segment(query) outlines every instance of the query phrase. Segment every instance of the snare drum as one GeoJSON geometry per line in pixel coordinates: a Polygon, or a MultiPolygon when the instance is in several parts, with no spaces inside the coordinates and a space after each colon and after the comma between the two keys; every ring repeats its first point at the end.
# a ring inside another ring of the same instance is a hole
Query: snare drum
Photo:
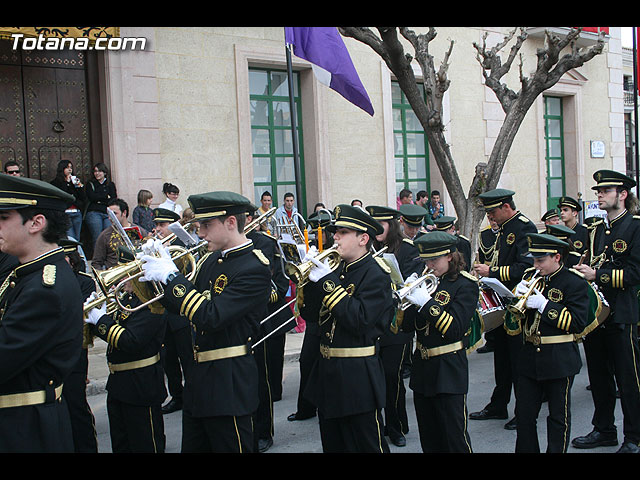
{"type": "Polygon", "coordinates": [[[482,320],[484,327],[483,331],[488,332],[502,325],[504,321],[505,309],[504,305],[500,297],[491,289],[487,287],[481,287],[480,290],[477,310],[482,320]]]}

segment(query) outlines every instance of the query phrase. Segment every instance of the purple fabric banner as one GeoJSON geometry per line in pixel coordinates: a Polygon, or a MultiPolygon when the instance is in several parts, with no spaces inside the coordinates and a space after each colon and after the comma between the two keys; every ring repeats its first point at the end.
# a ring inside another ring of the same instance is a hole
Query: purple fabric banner
{"type": "Polygon", "coordinates": [[[326,71],[323,77],[330,78],[328,86],[340,94],[349,101],[373,116],[374,112],[372,104],[354,66],[347,49],[336,27],[285,27],[285,41],[287,45],[292,45],[292,53],[300,58],[304,59],[326,71]]]}

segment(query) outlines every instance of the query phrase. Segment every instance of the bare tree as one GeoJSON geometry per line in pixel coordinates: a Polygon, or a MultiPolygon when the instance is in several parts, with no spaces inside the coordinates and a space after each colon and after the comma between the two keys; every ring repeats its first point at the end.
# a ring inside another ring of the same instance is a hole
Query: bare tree
{"type": "Polygon", "coordinates": [[[472,239],[472,245],[476,245],[477,234],[485,214],[477,197],[480,193],[496,188],[514,139],[529,109],[540,94],[557,83],[564,73],[582,65],[604,50],[604,32],[599,35],[596,44],[588,48],[579,48],[576,41],[582,29],[573,29],[565,36],[558,36],[546,30],[544,48],[537,49],[537,67],[531,78],[524,75],[521,48],[527,38],[525,27],[515,28],[499,43],[491,48],[486,47],[487,32],[483,36],[481,44],[473,43],[486,85],[493,90],[503,109],[505,117],[487,163],[481,162],[476,165],[473,179],[466,196],[455,163],[444,134],[445,128],[443,121],[443,97],[450,84],[447,73],[454,44],[452,39],[437,71],[433,57],[429,52],[429,44],[436,36],[436,29],[430,26],[426,34],[418,34],[406,27],[375,27],[377,34],[368,27],[338,27],[341,34],[355,39],[371,47],[384,61],[393,74],[425,131],[432,153],[451,198],[456,212],[461,232],[472,239]],[[520,91],[516,92],[508,87],[503,79],[519,56],[520,91]],[[425,96],[421,94],[411,66],[414,56],[422,70],[425,96]],[[504,63],[500,54],[515,35],[515,40],[504,63]],[[398,33],[413,47],[413,55],[406,53],[398,33]]]}

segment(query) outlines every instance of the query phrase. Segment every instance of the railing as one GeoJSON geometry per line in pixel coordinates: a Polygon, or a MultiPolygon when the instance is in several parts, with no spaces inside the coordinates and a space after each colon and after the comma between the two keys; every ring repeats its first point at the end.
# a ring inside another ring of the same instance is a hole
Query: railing
{"type": "Polygon", "coordinates": [[[633,107],[634,105],[634,91],[625,90],[623,93],[624,95],[624,106],[629,107],[633,107]]]}

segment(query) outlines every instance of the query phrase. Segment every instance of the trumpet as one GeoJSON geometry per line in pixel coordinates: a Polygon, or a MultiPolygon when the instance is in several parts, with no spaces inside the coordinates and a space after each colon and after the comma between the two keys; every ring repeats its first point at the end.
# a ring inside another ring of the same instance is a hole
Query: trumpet
{"type": "MultiPolygon", "coordinates": [[[[93,270],[97,282],[103,294],[100,298],[85,307],[85,314],[89,309],[100,305],[105,301],[109,301],[107,308],[111,307],[112,311],[117,309],[129,312],[135,312],[153,304],[164,297],[164,287],[158,282],[142,282],[138,280],[144,273],[142,268],[143,262],[137,259],[101,272],[93,270]],[[120,301],[124,294],[124,288],[127,281],[132,281],[135,295],[143,302],[135,307],[126,306],[120,301]]],[[[196,255],[207,247],[207,242],[203,241],[192,247],[186,248],[174,245],[167,247],[172,260],[180,272],[190,281],[195,277],[196,269],[196,255]]]]}
{"type": "Polygon", "coordinates": [[[437,288],[439,283],[439,278],[434,274],[432,269],[425,268],[422,275],[414,281],[408,284],[406,284],[398,290],[393,290],[392,295],[397,303],[397,309],[403,311],[413,305],[406,297],[416,288],[420,287],[422,284],[426,284],[426,288],[429,295],[433,294],[437,288]]]}
{"type": "Polygon", "coordinates": [[[539,276],[539,270],[536,271],[529,281],[529,285],[528,289],[525,294],[519,297],[518,301],[507,306],[507,310],[513,314],[517,316],[524,316],[527,310],[526,303],[528,298],[539,286],[543,279],[544,278],[539,276]]]}
{"type": "MultiPolygon", "coordinates": [[[[293,263],[289,262],[285,264],[285,273],[290,280],[299,288],[303,287],[309,280],[309,273],[315,265],[314,261],[308,260],[297,265],[293,263]]],[[[322,263],[326,260],[328,260],[330,269],[335,270],[340,263],[341,257],[337,250],[337,246],[334,246],[316,255],[314,258],[322,263]]]]}
{"type": "Polygon", "coordinates": [[[277,211],[277,207],[272,207],[264,213],[252,220],[249,224],[245,225],[244,230],[245,235],[260,227],[264,222],[268,221],[271,216],[277,211]]]}

